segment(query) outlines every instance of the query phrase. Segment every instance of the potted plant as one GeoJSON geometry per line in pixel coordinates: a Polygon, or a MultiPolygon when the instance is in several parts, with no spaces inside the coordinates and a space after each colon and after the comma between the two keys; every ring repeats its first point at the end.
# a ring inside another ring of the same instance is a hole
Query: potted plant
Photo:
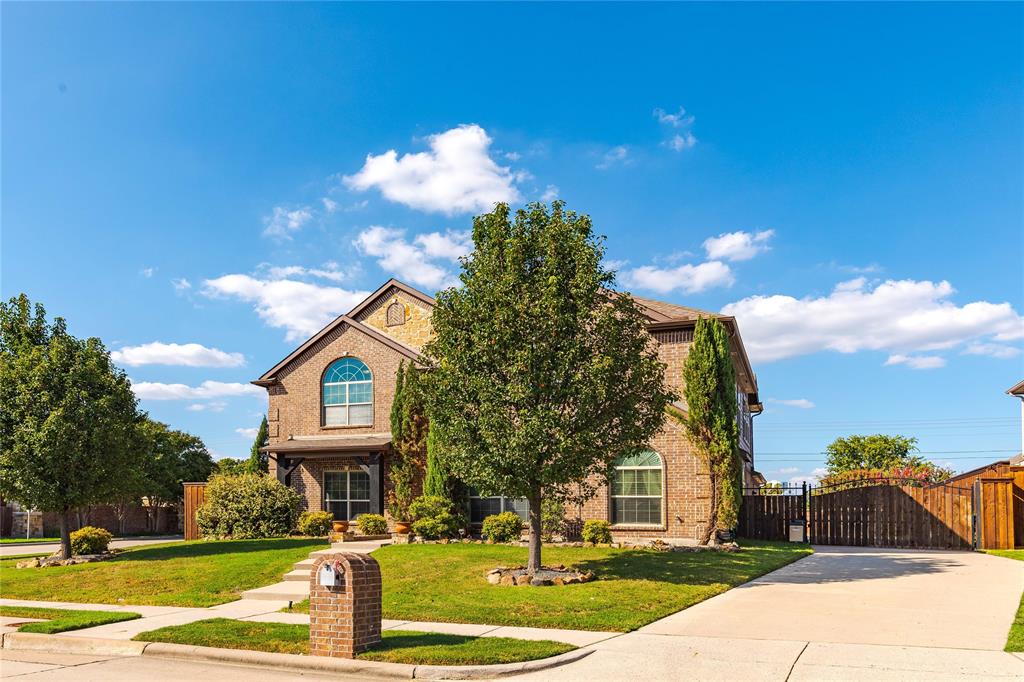
{"type": "Polygon", "coordinates": [[[332,523],[332,530],[336,533],[344,533],[348,531],[349,527],[349,521],[345,520],[334,520],[332,523]]]}
{"type": "Polygon", "coordinates": [[[395,522],[395,532],[401,535],[408,535],[411,530],[411,518],[409,509],[414,499],[412,481],[412,467],[401,465],[405,463],[398,463],[389,470],[392,487],[388,495],[388,510],[395,522]]]}

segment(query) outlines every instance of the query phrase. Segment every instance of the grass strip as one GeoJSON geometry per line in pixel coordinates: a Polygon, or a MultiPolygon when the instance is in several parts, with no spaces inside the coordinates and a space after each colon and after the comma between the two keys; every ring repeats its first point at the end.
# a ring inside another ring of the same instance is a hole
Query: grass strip
{"type": "Polygon", "coordinates": [[[41,622],[31,622],[20,626],[18,631],[45,634],[52,634],[141,618],[140,613],[120,612],[13,606],[0,606],[0,616],[6,617],[47,619],[41,622]]]}
{"type": "MultiPolygon", "coordinates": [[[[1021,600],[1013,622],[1009,631],[1005,647],[1005,651],[1010,652],[1024,652],[1024,594],[1022,594],[1021,600]]],[[[997,556],[1022,561],[1024,561],[1024,550],[988,550],[987,553],[997,556]]]]}
{"type": "MultiPolygon", "coordinates": [[[[384,631],[381,644],[357,657],[366,660],[424,665],[479,665],[518,662],[550,657],[573,650],[575,646],[553,641],[538,641],[496,637],[476,637],[408,631],[384,631]]],[[[309,625],[243,621],[219,618],[199,621],[183,625],[166,627],[136,635],[135,640],[281,653],[309,654],[309,625]]]]}

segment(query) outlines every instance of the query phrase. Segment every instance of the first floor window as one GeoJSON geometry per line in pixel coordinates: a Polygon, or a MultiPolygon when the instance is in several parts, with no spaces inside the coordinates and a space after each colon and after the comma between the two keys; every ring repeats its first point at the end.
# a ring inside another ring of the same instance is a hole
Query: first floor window
{"type": "Polygon", "coordinates": [[[611,492],[612,519],[614,524],[627,524],[660,525],[662,521],[662,464],[660,456],[652,451],[644,451],[618,459],[615,464],[612,481],[611,492]]]}
{"type": "Polygon", "coordinates": [[[481,496],[477,490],[469,489],[470,511],[470,523],[475,524],[482,524],[484,519],[488,516],[508,511],[512,511],[526,521],[528,514],[528,501],[524,498],[512,498],[501,496],[481,496]]]}
{"type": "Polygon", "coordinates": [[[354,520],[361,514],[370,513],[370,481],[368,473],[358,470],[324,472],[324,509],[332,513],[335,520],[354,520]]]}

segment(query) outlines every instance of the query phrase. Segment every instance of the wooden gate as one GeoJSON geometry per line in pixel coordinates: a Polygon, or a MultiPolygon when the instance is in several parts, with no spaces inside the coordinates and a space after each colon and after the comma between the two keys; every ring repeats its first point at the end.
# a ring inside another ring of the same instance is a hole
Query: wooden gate
{"type": "Polygon", "coordinates": [[[809,541],[813,544],[932,549],[971,549],[973,545],[972,529],[973,495],[971,489],[952,485],[917,485],[867,481],[811,488],[808,503],[808,521],[809,541]]]}
{"type": "Polygon", "coordinates": [[[204,502],[206,483],[184,483],[184,511],[183,528],[185,540],[192,540],[200,538],[200,534],[196,521],[196,512],[198,508],[204,502]]]}
{"type": "Polygon", "coordinates": [[[1014,475],[998,477],[983,478],[975,482],[974,499],[978,513],[976,519],[976,540],[979,548],[988,549],[1013,549],[1017,544],[1019,533],[1015,533],[1015,517],[1020,515],[1019,510],[1022,503],[1019,487],[1015,485],[1014,475]]]}

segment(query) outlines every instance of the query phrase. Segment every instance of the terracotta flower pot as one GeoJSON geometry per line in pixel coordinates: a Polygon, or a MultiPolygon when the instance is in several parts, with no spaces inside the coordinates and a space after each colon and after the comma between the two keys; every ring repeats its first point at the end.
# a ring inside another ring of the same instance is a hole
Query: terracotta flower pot
{"type": "Polygon", "coordinates": [[[396,533],[404,535],[409,534],[411,530],[411,524],[406,521],[395,521],[395,529],[396,533]]]}
{"type": "Polygon", "coordinates": [[[341,533],[347,532],[349,528],[349,522],[346,520],[336,520],[332,522],[332,528],[334,532],[341,533]]]}

